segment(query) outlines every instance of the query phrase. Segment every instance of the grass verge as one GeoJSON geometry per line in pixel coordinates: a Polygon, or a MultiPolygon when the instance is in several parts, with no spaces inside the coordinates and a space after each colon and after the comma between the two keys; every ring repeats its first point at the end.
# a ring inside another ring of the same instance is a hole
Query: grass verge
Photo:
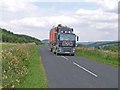
{"type": "Polygon", "coordinates": [[[1,52],[2,56],[2,86],[4,88],[46,88],[48,87],[47,82],[47,81],[44,69],[42,65],[42,63],[38,50],[37,46],[34,44],[16,44],[16,46],[15,47],[11,47],[8,49],[7,47],[7,50],[5,49],[1,52]]]}
{"type": "Polygon", "coordinates": [[[1,48],[0,52],[2,50],[8,49],[12,47],[15,47],[17,45],[13,43],[0,43],[1,48]]]}
{"type": "Polygon", "coordinates": [[[96,61],[99,62],[110,65],[114,67],[116,67],[120,66],[120,64],[118,62],[118,52],[105,51],[91,48],[83,47],[78,47],[76,51],[76,55],[79,56],[83,56],[96,61]]]}

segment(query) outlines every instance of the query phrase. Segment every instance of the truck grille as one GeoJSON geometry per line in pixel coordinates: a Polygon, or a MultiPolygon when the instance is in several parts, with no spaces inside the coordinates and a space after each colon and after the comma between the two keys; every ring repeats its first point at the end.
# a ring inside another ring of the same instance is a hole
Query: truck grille
{"type": "Polygon", "coordinates": [[[62,46],[73,46],[73,42],[71,41],[63,41],[62,44],[62,46]]]}
{"type": "Polygon", "coordinates": [[[71,48],[63,48],[63,51],[66,52],[71,52],[71,48]]]}

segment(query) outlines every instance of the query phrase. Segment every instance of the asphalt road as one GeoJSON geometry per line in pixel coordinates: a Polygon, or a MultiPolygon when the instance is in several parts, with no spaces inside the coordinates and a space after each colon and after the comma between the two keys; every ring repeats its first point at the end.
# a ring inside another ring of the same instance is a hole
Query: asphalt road
{"type": "Polygon", "coordinates": [[[72,56],[58,56],[49,51],[49,48],[46,46],[40,46],[39,50],[42,58],[42,60],[45,70],[48,81],[49,88],[118,88],[118,69],[101,63],[95,62],[97,61],[90,60],[84,57],[72,56]]]}

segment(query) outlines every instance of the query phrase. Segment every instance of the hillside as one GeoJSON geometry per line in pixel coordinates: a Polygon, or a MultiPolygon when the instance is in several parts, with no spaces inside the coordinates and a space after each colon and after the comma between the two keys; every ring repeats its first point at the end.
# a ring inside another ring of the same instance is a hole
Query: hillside
{"type": "Polygon", "coordinates": [[[30,43],[35,42],[37,45],[43,43],[41,41],[33,37],[25,35],[15,34],[12,32],[8,31],[5,29],[0,28],[0,32],[2,33],[2,40],[0,40],[0,41],[4,42],[17,43],[30,43]]]}
{"type": "Polygon", "coordinates": [[[100,46],[107,45],[118,45],[120,42],[120,41],[99,41],[95,42],[79,42],[78,45],[80,45],[92,47],[100,46]]]}
{"type": "Polygon", "coordinates": [[[97,46],[110,45],[116,45],[120,43],[119,41],[98,41],[100,42],[95,42],[88,45],[89,46],[93,46],[93,47],[97,46]]]}
{"type": "Polygon", "coordinates": [[[80,46],[93,47],[98,49],[107,50],[113,51],[116,52],[119,50],[120,46],[120,41],[99,41],[97,42],[82,42],[78,43],[77,47],[78,46],[79,47],[80,46]]]}
{"type": "Polygon", "coordinates": [[[43,43],[49,43],[49,40],[47,39],[42,40],[43,43]]]}
{"type": "Polygon", "coordinates": [[[82,45],[83,46],[87,46],[94,43],[95,42],[78,42],[77,44],[81,46],[82,45]]]}

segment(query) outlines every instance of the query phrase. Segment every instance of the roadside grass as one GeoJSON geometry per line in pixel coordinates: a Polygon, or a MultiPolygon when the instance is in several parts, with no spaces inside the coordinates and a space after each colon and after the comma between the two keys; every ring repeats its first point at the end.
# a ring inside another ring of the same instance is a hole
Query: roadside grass
{"type": "Polygon", "coordinates": [[[95,48],[82,47],[78,47],[76,51],[76,55],[79,56],[83,56],[96,61],[99,62],[110,65],[114,67],[116,67],[120,66],[120,64],[118,62],[119,58],[118,60],[118,52],[114,52],[102,50],[94,49],[95,48]]]}
{"type": "Polygon", "coordinates": [[[12,43],[0,43],[0,47],[1,47],[0,51],[6,49],[16,46],[16,44],[12,43]]]}
{"type": "Polygon", "coordinates": [[[29,74],[26,76],[28,76],[24,82],[25,83],[23,83],[17,87],[27,88],[25,87],[30,88],[47,88],[48,87],[47,82],[46,76],[44,70],[42,63],[41,58],[38,51],[38,47],[37,49],[36,46],[33,46],[31,50],[32,54],[32,58],[31,56],[30,61],[31,61],[29,65],[28,64],[29,74]]]}
{"type": "MultiPolygon", "coordinates": [[[[2,55],[2,87],[5,88],[46,88],[48,87],[47,82],[47,81],[44,69],[42,63],[41,58],[39,54],[37,45],[36,45],[32,43],[33,44],[17,44],[13,47],[12,47],[8,45],[10,44],[6,45],[7,49],[3,48],[5,49],[1,51],[0,55],[2,55]],[[9,47],[11,48],[8,48],[9,47]]],[[[3,45],[5,45],[4,43],[3,45]]]]}
{"type": "Polygon", "coordinates": [[[48,46],[48,43],[41,43],[41,46],[48,46]]]}
{"type": "MultiPolygon", "coordinates": [[[[0,90],[2,89],[2,57],[0,53],[0,90]]],[[[0,52],[2,50],[1,45],[0,43],[0,52]]]]}

